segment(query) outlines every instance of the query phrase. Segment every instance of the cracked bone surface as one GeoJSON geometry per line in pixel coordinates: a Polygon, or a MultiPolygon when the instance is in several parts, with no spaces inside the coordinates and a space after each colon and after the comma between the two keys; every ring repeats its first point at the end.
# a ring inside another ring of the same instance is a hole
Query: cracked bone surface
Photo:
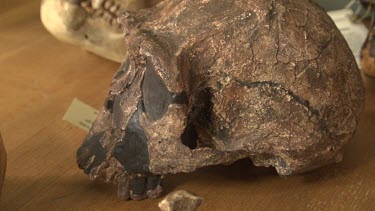
{"type": "Polygon", "coordinates": [[[120,24],[117,21],[117,17],[123,12],[127,10],[136,10],[148,7],[154,5],[161,0],[42,0],[41,7],[41,20],[46,29],[53,35],[61,41],[80,46],[89,51],[110,60],[118,62],[122,62],[125,58],[127,49],[123,38],[123,31],[120,24]]]}
{"type": "Polygon", "coordinates": [[[203,200],[201,197],[199,197],[192,193],[183,190],[179,190],[173,192],[169,194],[158,204],[159,208],[163,211],[196,211],[201,204],[203,200]]]}
{"type": "Polygon", "coordinates": [[[162,189],[162,175],[184,172],[191,172],[206,166],[231,163],[248,156],[256,166],[273,166],[281,176],[308,171],[341,160],[343,147],[354,135],[364,103],[364,86],[354,57],[342,35],[325,11],[308,0],[167,0],[150,9],[139,12],[128,12],[121,17],[125,30],[125,40],[128,45],[128,57],[112,80],[108,95],[101,112],[77,153],[77,163],[90,178],[118,183],[120,199],[135,199],[154,198],[160,196],[162,189]]]}

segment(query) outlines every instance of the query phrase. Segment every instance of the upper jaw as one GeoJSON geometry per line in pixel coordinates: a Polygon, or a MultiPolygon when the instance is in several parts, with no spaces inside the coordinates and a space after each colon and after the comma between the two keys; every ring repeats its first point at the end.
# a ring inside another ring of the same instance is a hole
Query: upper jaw
{"type": "Polygon", "coordinates": [[[74,44],[76,43],[76,37],[80,32],[82,27],[85,23],[87,18],[87,12],[77,4],[71,2],[66,0],[43,0],[41,6],[41,20],[46,29],[56,37],[61,40],[67,42],[74,44]]]}
{"type": "Polygon", "coordinates": [[[104,6],[97,9],[93,8],[91,1],[63,0],[43,0],[41,6],[41,20],[46,29],[57,38],[61,41],[80,46],[93,53],[116,62],[123,62],[126,52],[126,47],[123,41],[121,25],[117,23],[117,16],[124,10],[123,6],[113,5],[107,9],[104,6]]]}
{"type": "MultiPolygon", "coordinates": [[[[123,29],[122,24],[118,23],[117,18],[124,12],[130,10],[136,10],[151,6],[150,1],[142,0],[43,0],[41,6],[41,19],[43,24],[49,32],[61,41],[80,46],[93,53],[113,61],[120,63],[124,60],[127,50],[126,45],[123,40],[123,29]]],[[[155,4],[161,0],[153,0],[151,4],[155,4]]]]}

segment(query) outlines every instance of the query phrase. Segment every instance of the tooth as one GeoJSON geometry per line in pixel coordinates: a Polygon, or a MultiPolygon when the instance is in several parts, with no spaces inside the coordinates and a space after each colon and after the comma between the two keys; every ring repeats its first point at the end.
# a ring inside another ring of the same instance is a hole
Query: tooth
{"type": "Polygon", "coordinates": [[[111,1],[106,1],[104,4],[104,8],[108,10],[112,5],[114,3],[111,1]]]}
{"type": "Polygon", "coordinates": [[[153,175],[148,177],[147,178],[147,182],[146,184],[147,190],[152,190],[156,188],[157,186],[161,184],[161,176],[157,176],[153,175]]]}
{"type": "Polygon", "coordinates": [[[111,25],[116,26],[117,22],[117,19],[116,18],[112,18],[111,21],[111,25]]]}
{"type": "Polygon", "coordinates": [[[121,14],[122,16],[123,11],[124,10],[120,8],[115,12],[117,13],[115,13],[118,18],[121,14]]]}
{"type": "Polygon", "coordinates": [[[115,13],[119,7],[118,5],[115,5],[111,6],[109,10],[110,10],[111,13],[115,13]]]}
{"type": "Polygon", "coordinates": [[[103,10],[96,10],[94,14],[95,16],[99,16],[99,17],[103,16],[104,12],[103,10]]]}
{"type": "Polygon", "coordinates": [[[130,198],[134,200],[141,200],[147,197],[146,194],[146,178],[144,177],[140,177],[138,178],[134,178],[130,183],[130,198]]]}
{"type": "Polygon", "coordinates": [[[84,9],[88,12],[87,13],[91,14],[94,13],[95,10],[91,7],[88,7],[84,9]]]}
{"type": "Polygon", "coordinates": [[[118,190],[117,194],[119,199],[122,200],[128,200],[130,196],[129,189],[129,180],[127,176],[120,176],[118,180],[118,190]]]}
{"type": "Polygon", "coordinates": [[[81,1],[81,6],[85,8],[91,7],[91,2],[89,1],[83,1],[82,3],[81,1]]]}
{"type": "Polygon", "coordinates": [[[112,15],[110,13],[106,12],[104,12],[103,17],[105,21],[110,21],[112,19],[112,15]]]}
{"type": "Polygon", "coordinates": [[[155,175],[147,177],[147,181],[146,186],[147,190],[146,194],[148,198],[159,198],[163,191],[163,189],[161,185],[162,184],[162,180],[161,176],[156,176],[155,175]]]}
{"type": "Polygon", "coordinates": [[[101,8],[102,4],[103,4],[104,0],[92,0],[92,6],[94,9],[98,9],[101,8]]]}

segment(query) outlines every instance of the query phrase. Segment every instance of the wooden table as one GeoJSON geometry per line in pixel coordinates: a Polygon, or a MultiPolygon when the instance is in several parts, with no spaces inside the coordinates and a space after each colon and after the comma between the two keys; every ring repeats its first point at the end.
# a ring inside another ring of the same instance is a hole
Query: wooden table
{"type": "MultiPolygon", "coordinates": [[[[8,166],[0,209],[9,210],[157,210],[158,200],[132,201],[125,202],[117,200],[115,187],[111,185],[91,182],[85,174],[76,167],[75,154],[86,133],[61,119],[75,97],[99,109],[104,101],[111,78],[119,65],[105,60],[72,46],[59,42],[45,31],[39,20],[39,1],[23,1],[28,3],[20,4],[16,7],[10,7],[11,0],[1,0],[4,7],[0,8],[0,127],[8,154],[8,166]]],[[[260,168],[250,167],[250,162],[245,159],[231,166],[209,167],[190,174],[168,175],[165,182],[167,192],[179,189],[191,190],[206,199],[200,209],[203,210],[375,210],[375,79],[365,78],[367,90],[367,102],[358,130],[352,143],[347,146],[343,162],[336,165],[331,165],[307,174],[280,178],[272,168],[260,168]]]]}

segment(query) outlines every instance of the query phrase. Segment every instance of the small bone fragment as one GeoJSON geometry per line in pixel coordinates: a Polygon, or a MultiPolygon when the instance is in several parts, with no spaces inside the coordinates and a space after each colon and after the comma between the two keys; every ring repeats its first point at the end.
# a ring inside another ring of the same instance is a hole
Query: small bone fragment
{"type": "Polygon", "coordinates": [[[159,208],[163,211],[196,211],[197,209],[201,204],[203,200],[203,199],[190,192],[182,190],[178,190],[169,194],[158,204],[159,208]]]}

